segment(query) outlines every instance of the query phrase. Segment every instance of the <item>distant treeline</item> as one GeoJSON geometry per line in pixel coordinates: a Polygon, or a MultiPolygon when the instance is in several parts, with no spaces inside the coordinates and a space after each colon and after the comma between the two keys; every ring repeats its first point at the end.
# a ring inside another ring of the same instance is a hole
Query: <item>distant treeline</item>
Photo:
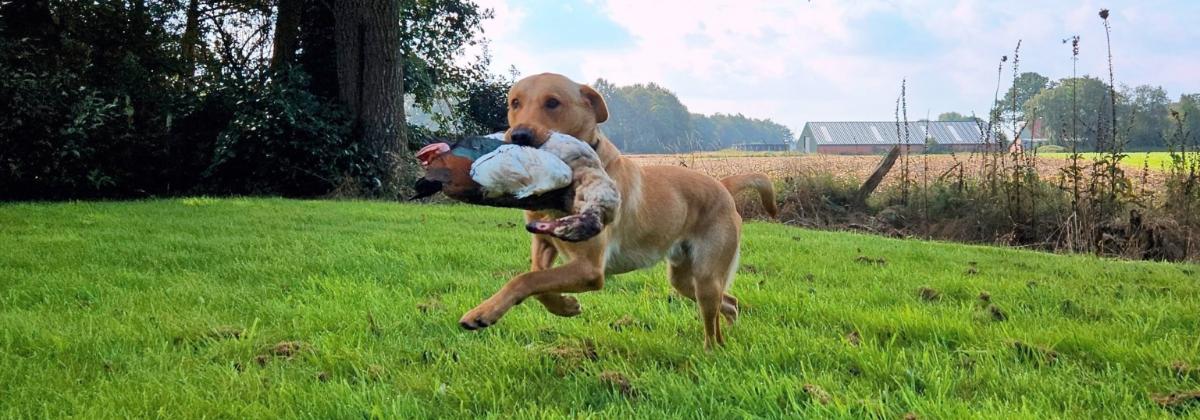
{"type": "Polygon", "coordinates": [[[741,115],[716,114],[709,116],[689,112],[674,93],[656,84],[617,86],[603,79],[599,79],[592,85],[605,97],[611,118],[601,127],[603,131],[622,151],[632,153],[669,153],[718,150],[745,143],[790,143],[795,137],[789,128],[768,119],[756,119],[741,115]]]}
{"type": "MultiPolygon", "coordinates": [[[[1179,133],[1200,133],[1200,94],[1181,94],[1175,102],[1162,87],[1146,85],[1131,87],[1120,84],[1115,90],[1115,101],[1105,81],[1087,75],[1054,81],[1035,72],[1025,72],[1016,77],[1008,91],[994,103],[990,116],[975,116],[980,120],[998,122],[998,133],[1011,138],[1013,122],[1042,120],[1042,131],[1038,136],[1058,145],[1069,146],[1072,139],[1078,140],[1079,151],[1088,151],[1103,147],[1100,134],[1115,131],[1117,139],[1125,150],[1159,150],[1167,148],[1171,137],[1179,133]],[[1115,103],[1115,113],[1111,108],[1110,103],[1115,103]]],[[[970,117],[954,112],[939,115],[939,120],[964,120],[970,117]]]]}

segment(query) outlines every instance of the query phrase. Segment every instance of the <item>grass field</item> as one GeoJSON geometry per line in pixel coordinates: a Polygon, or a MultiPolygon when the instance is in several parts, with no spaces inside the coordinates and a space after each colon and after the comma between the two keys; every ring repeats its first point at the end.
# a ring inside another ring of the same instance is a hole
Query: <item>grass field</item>
{"type": "Polygon", "coordinates": [[[514,309],[495,326],[477,333],[460,330],[456,319],[528,265],[528,243],[516,212],[468,207],[380,203],[198,198],[137,203],[0,204],[0,417],[404,417],[545,417],[658,418],[827,417],[1014,418],[1078,417],[1129,418],[1200,416],[1200,403],[1162,408],[1151,399],[1154,394],[1200,390],[1200,266],[1099,259],[804,230],[757,222],[747,225],[741,270],[731,292],[743,302],[742,318],[727,331],[728,347],[706,354],[694,305],[671,294],[663,267],[610,278],[602,292],[580,295],[585,313],[570,319],[553,317],[533,301],[514,309]]]}
{"type": "MultiPolygon", "coordinates": [[[[1128,167],[1140,168],[1147,167],[1152,170],[1166,171],[1171,167],[1171,156],[1169,152],[1128,152],[1126,157],[1122,159],[1122,163],[1128,167]]],[[[1070,159],[1071,153],[1046,153],[1038,155],[1044,157],[1048,157],[1070,159]]],[[[1081,158],[1087,161],[1091,161],[1100,155],[1099,153],[1080,153],[1081,158]]],[[[1189,153],[1189,159],[1196,159],[1189,153]]]]}

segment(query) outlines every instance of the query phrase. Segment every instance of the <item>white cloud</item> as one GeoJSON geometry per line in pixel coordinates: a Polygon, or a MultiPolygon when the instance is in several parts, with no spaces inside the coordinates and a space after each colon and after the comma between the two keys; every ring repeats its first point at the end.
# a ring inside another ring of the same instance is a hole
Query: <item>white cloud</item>
{"type": "MultiPolygon", "coordinates": [[[[908,78],[910,119],[949,111],[985,113],[996,86],[996,66],[1001,55],[1010,55],[1018,39],[1022,39],[1021,71],[1036,71],[1055,79],[1071,74],[1070,49],[1060,40],[1075,33],[1083,36],[1083,54],[1079,62],[1080,74],[1106,74],[1102,25],[1096,14],[1100,7],[1089,0],[1069,4],[1032,1],[1002,2],[979,0],[946,1],[828,0],[801,1],[595,0],[594,4],[631,35],[634,45],[618,49],[540,50],[536,42],[516,36],[523,25],[537,24],[539,10],[526,10],[505,0],[483,0],[478,3],[496,10],[496,19],[485,23],[497,71],[514,65],[524,73],[559,72],[584,83],[602,77],[619,84],[656,82],[676,92],[692,112],[726,112],[773,118],[798,131],[807,120],[891,119],[902,78],[908,78]],[[912,29],[893,40],[872,38],[865,17],[881,13],[900,18],[912,29]],[[906,40],[912,31],[939,44],[935,51],[912,51],[906,40]]],[[[1163,84],[1171,94],[1200,91],[1200,57],[1194,44],[1187,51],[1152,51],[1153,37],[1180,37],[1193,44],[1200,33],[1185,15],[1200,8],[1182,1],[1114,1],[1112,6],[1118,79],[1130,84],[1163,84]]]]}

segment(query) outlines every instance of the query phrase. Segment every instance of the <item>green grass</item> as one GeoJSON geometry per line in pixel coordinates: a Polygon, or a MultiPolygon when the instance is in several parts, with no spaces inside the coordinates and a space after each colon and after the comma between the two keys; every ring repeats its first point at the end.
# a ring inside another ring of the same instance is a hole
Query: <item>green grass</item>
{"type": "MultiPolygon", "coordinates": [[[[1148,166],[1149,169],[1154,170],[1166,171],[1170,168],[1172,161],[1170,152],[1128,152],[1126,157],[1122,159],[1122,164],[1129,167],[1140,169],[1148,166]]],[[[1065,153],[1040,153],[1039,156],[1044,157],[1070,159],[1071,153],[1067,152],[1065,153]]],[[[1101,153],[1088,152],[1090,153],[1080,153],[1081,159],[1088,162],[1098,157],[1101,153]]],[[[1199,157],[1193,156],[1188,156],[1189,159],[1196,159],[1199,157]]]]}
{"type": "Polygon", "coordinates": [[[672,296],[662,266],[609,279],[603,291],[580,295],[585,313],[572,319],[553,317],[533,301],[513,309],[495,326],[479,332],[462,331],[456,319],[528,265],[528,240],[518,224],[519,212],[447,205],[200,198],[139,202],[0,205],[0,416],[5,417],[390,417],[733,417],[899,417],[910,411],[924,418],[1168,417],[1200,415],[1200,404],[1168,411],[1149,400],[1152,393],[1200,389],[1200,370],[1172,373],[1172,362],[1200,365],[1200,268],[1190,265],[1119,261],[798,229],[754,222],[746,227],[742,268],[731,291],[743,301],[742,319],[727,331],[728,347],[706,354],[694,304],[672,296]],[[303,342],[294,356],[271,355],[270,348],[285,340],[303,342]],[[997,320],[976,297],[985,290],[1007,320],[997,320]],[[831,396],[825,406],[804,391],[810,383],[831,396]],[[629,379],[628,389],[599,378],[612,371],[629,379]],[[918,295],[921,287],[935,288],[941,298],[927,302],[918,295]]]}

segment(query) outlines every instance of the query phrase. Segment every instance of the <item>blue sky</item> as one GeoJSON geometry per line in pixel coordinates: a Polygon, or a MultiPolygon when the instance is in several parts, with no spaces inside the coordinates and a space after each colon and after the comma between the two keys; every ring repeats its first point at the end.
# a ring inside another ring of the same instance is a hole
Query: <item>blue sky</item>
{"type": "Polygon", "coordinates": [[[1106,75],[1103,25],[1097,13],[1101,7],[1112,9],[1113,49],[1118,82],[1162,86],[1173,99],[1181,93],[1200,93],[1200,0],[1090,1],[891,0],[733,1],[669,0],[478,0],[482,6],[493,9],[496,17],[484,24],[495,71],[504,71],[513,65],[523,74],[558,72],[585,83],[602,77],[619,84],[656,82],[676,92],[693,113],[727,112],[774,119],[798,131],[807,120],[891,120],[901,81],[907,79],[910,119],[947,111],[985,114],[996,87],[996,67],[1001,56],[1010,56],[1021,39],[1020,71],[1036,71],[1055,80],[1071,74],[1070,47],[1061,41],[1072,35],[1082,36],[1079,74],[1106,75]]]}
{"type": "Polygon", "coordinates": [[[630,32],[615,22],[595,3],[548,0],[523,0],[511,2],[512,4],[530,12],[521,29],[513,32],[514,40],[541,50],[572,50],[576,49],[595,50],[611,50],[635,47],[634,41],[630,32]]]}

